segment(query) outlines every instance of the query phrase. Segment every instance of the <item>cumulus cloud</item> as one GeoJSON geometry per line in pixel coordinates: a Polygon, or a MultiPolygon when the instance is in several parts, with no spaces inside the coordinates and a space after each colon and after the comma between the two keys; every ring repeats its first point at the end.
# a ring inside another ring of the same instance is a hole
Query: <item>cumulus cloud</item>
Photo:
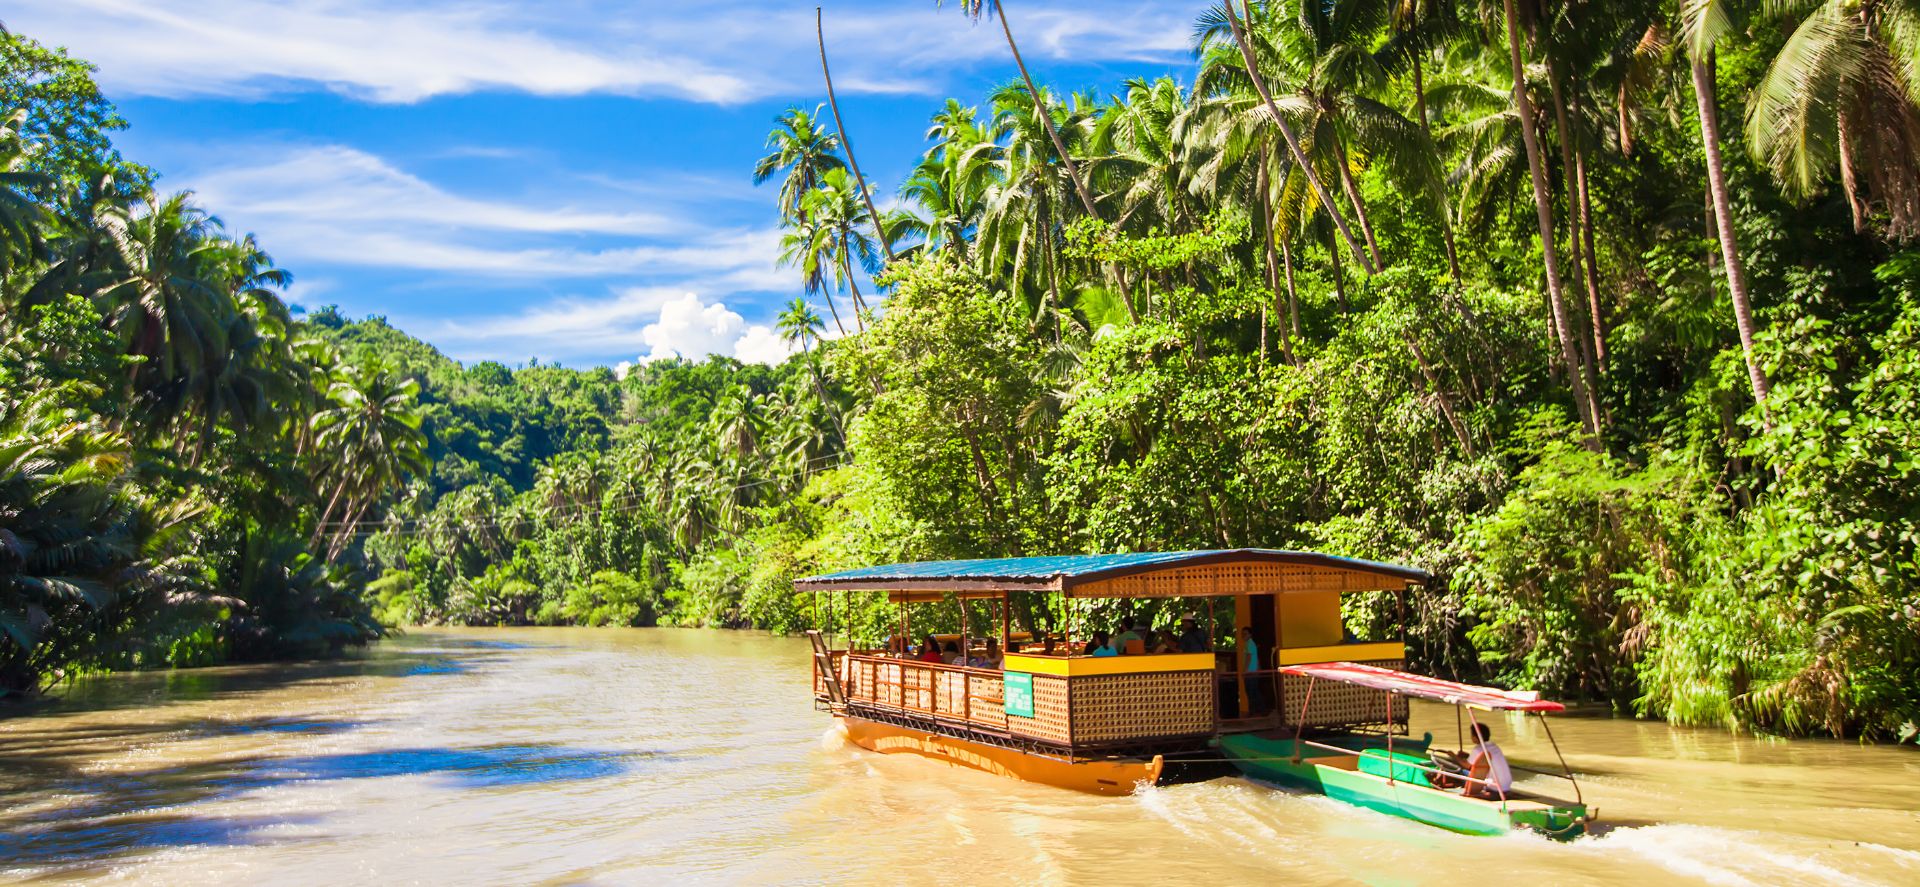
{"type": "Polygon", "coordinates": [[[775,364],[785,359],[791,352],[777,334],[767,325],[748,325],[743,316],[719,302],[709,303],[696,294],[690,292],[661,306],[657,320],[641,329],[641,340],[651,350],[638,359],[652,361],[679,357],[696,359],[715,354],[729,355],[745,362],[775,364]]]}
{"type": "MultiPolygon", "coordinates": [[[[382,103],[411,103],[437,96],[508,90],[541,95],[622,94],[732,104],[759,98],[815,94],[817,77],[811,10],[732,0],[679,4],[635,4],[613,0],[551,0],[538,4],[478,4],[465,0],[333,0],[294,4],[271,0],[12,0],[7,25],[101,64],[101,78],[116,95],[258,97],[319,88],[382,103]]],[[[959,67],[1008,62],[997,26],[968,24],[956,11],[884,0],[860,0],[837,5],[827,22],[829,45],[836,48],[836,84],[846,93],[937,93],[959,67]]],[[[1204,0],[1037,0],[1016,5],[1013,23],[1028,57],[1083,61],[1172,60],[1186,51],[1190,23],[1204,0]]]]}

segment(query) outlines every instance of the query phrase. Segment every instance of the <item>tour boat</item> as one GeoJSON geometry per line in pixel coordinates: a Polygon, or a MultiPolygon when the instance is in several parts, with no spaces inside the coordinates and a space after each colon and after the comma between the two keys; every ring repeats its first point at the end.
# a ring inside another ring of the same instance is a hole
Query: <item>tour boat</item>
{"type": "MultiPolygon", "coordinates": [[[[1372,743],[1403,757],[1417,745],[1405,736],[1411,684],[1388,687],[1335,677],[1333,669],[1368,668],[1412,682],[1433,680],[1402,673],[1404,642],[1351,640],[1342,627],[1340,599],[1352,593],[1403,593],[1430,580],[1416,568],[1300,551],[1237,549],[905,563],[857,569],[796,580],[799,593],[883,593],[900,609],[896,637],[912,639],[915,608],[997,608],[1001,646],[1011,639],[1014,604],[1038,613],[1047,599],[1182,600],[1211,639],[1221,604],[1230,605],[1233,629],[1253,639],[1249,649],[1161,654],[1094,656],[1076,652],[1075,625],[1031,626],[1055,633],[1060,643],[1005,652],[1000,669],[920,661],[893,649],[834,647],[822,633],[812,632],[815,704],[834,716],[835,729],[856,745],[876,752],[912,754],[1009,777],[1101,794],[1122,795],[1168,780],[1179,763],[1227,760],[1254,778],[1295,786],[1464,831],[1481,831],[1482,816],[1418,814],[1422,804],[1392,800],[1414,794],[1407,761],[1386,772],[1384,791],[1373,791],[1372,743]],[[1330,759],[1329,749],[1350,750],[1351,765],[1330,759]]],[[[1495,805],[1511,824],[1532,825],[1534,798],[1495,805]]],[[[958,650],[969,650],[974,617],[954,619],[958,650]]],[[[1576,807],[1551,806],[1550,826],[1576,807]]]]}

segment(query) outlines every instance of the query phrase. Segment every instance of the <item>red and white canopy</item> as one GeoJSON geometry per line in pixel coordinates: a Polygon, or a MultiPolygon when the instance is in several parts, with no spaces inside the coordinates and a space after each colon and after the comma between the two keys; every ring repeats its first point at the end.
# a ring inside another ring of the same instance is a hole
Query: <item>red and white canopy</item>
{"type": "Polygon", "coordinates": [[[1449,681],[1351,662],[1334,662],[1283,666],[1281,672],[1351,684],[1414,697],[1488,710],[1520,711],[1541,713],[1565,711],[1564,704],[1538,698],[1536,693],[1504,690],[1449,681]]]}

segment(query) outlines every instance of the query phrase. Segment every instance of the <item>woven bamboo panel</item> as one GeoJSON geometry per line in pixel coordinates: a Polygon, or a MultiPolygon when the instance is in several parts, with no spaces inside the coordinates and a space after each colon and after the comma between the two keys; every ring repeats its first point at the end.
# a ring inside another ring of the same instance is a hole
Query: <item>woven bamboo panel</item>
{"type": "Polygon", "coordinates": [[[1071,679],[1072,740],[1075,745],[1147,738],[1193,736],[1212,732],[1214,725],[1213,672],[1170,672],[1162,673],[1090,676],[1071,679]]]}
{"type": "MultiPolygon", "coordinates": [[[[1383,691],[1325,680],[1313,684],[1312,697],[1306,713],[1306,727],[1329,727],[1383,724],[1388,721],[1387,696],[1383,691]]],[[[1282,676],[1282,700],[1280,705],[1285,725],[1292,727],[1301,726],[1301,709],[1311,677],[1286,674],[1282,676]]],[[[1392,718],[1395,723],[1406,724],[1409,712],[1409,700],[1403,696],[1394,696],[1392,718]]],[[[1405,660],[1376,660],[1361,663],[1399,670],[1405,660]]]]}
{"type": "Polygon", "coordinates": [[[1034,716],[1030,718],[1010,715],[1006,718],[1008,730],[1017,734],[1063,745],[1070,744],[1070,715],[1067,678],[1036,674],[1032,679],[1034,716]]]}
{"type": "Polygon", "coordinates": [[[917,667],[910,664],[895,666],[901,673],[901,707],[912,710],[930,712],[934,710],[935,682],[935,670],[923,666],[917,667]]]}
{"type": "Polygon", "coordinates": [[[945,670],[932,670],[935,677],[936,688],[935,711],[940,714],[958,717],[963,716],[966,710],[967,676],[964,672],[945,670]]]}
{"type": "Polygon", "coordinates": [[[1260,594],[1324,591],[1350,592],[1376,590],[1396,590],[1406,587],[1407,579],[1355,570],[1265,562],[1242,562],[1191,566],[1152,571],[1083,584],[1073,589],[1072,596],[1142,598],[1260,594]]]}
{"type": "Polygon", "coordinates": [[[968,676],[969,708],[969,722],[998,729],[1005,729],[1008,720],[1004,710],[1004,691],[1003,680],[997,676],[973,674],[968,676]]]}

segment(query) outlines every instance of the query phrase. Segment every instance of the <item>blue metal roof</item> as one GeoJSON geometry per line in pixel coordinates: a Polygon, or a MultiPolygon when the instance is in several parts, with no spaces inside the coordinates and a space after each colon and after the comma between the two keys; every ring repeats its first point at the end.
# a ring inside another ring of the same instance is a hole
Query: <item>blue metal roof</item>
{"type": "Polygon", "coordinates": [[[850,584],[872,587],[874,583],[903,582],[924,588],[942,582],[1006,582],[1018,584],[1033,584],[1062,580],[1066,585],[1119,573],[1132,573],[1146,569],[1221,561],[1252,560],[1291,562],[1396,576],[1420,583],[1430,577],[1425,571],[1405,566],[1308,552],[1250,548],[1244,549],[1066,555],[1014,558],[934,561],[884,565],[837,572],[796,580],[798,587],[850,584]]]}

